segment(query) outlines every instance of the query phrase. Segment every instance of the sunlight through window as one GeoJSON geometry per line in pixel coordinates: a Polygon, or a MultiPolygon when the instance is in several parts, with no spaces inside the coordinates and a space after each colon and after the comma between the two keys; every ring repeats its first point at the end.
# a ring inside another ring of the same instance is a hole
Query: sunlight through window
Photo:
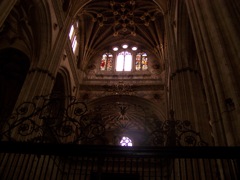
{"type": "Polygon", "coordinates": [[[117,59],[116,70],[117,71],[123,71],[123,66],[124,68],[123,64],[124,66],[124,56],[122,55],[118,55],[117,59]]]}
{"type": "Polygon", "coordinates": [[[128,44],[124,44],[121,46],[117,45],[112,47],[112,50],[108,50],[103,54],[100,65],[100,70],[103,71],[111,71],[116,70],[114,71],[120,72],[143,71],[148,70],[148,58],[147,54],[143,51],[142,50],[138,50],[138,47],[133,45],[129,46],[128,44]],[[106,57],[104,56],[107,54],[111,54],[111,58],[110,56],[106,57]]]}
{"type": "Polygon", "coordinates": [[[123,136],[120,142],[121,146],[133,146],[132,141],[130,138],[124,136],[124,138],[123,136]]]}
{"type": "Polygon", "coordinates": [[[127,51],[122,51],[124,52],[119,53],[117,57],[116,71],[131,71],[132,67],[132,57],[131,53],[127,51]]]}
{"type": "Polygon", "coordinates": [[[69,38],[72,39],[73,34],[74,30],[74,26],[72,24],[69,34],[69,38]]]}

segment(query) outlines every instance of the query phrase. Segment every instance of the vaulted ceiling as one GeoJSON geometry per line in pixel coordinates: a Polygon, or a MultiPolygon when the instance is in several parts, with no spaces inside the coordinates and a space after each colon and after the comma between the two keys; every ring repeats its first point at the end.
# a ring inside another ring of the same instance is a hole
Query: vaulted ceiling
{"type": "Polygon", "coordinates": [[[111,48],[116,45],[120,45],[123,43],[127,43],[130,45],[135,45],[152,56],[152,59],[155,59],[161,63],[163,63],[164,33],[164,19],[163,21],[164,10],[166,6],[166,0],[158,2],[146,0],[94,0],[86,4],[77,14],[77,20],[79,20],[79,28],[80,37],[85,37],[80,42],[80,52],[84,52],[80,56],[83,62],[88,62],[87,64],[82,64],[81,66],[86,67],[89,62],[89,61],[94,61],[104,51],[111,48]]]}
{"type": "Polygon", "coordinates": [[[88,1],[82,6],[75,4],[76,12],[75,19],[78,23],[79,33],[79,58],[78,68],[84,71],[85,75],[80,87],[81,93],[90,100],[109,95],[123,87],[131,87],[131,89],[126,92],[118,92],[118,94],[124,93],[124,95],[132,95],[147,99],[153,102],[163,104],[158,108],[165,109],[164,103],[166,103],[164,91],[165,72],[164,61],[165,32],[164,23],[164,16],[166,12],[167,0],[151,1],[153,0],[91,0],[93,1],[88,1]],[[126,43],[131,46],[137,46],[139,50],[147,53],[148,57],[148,71],[139,71],[125,72],[123,73],[114,71],[110,72],[104,72],[99,70],[100,62],[102,55],[115,46],[120,46],[126,43]]]}

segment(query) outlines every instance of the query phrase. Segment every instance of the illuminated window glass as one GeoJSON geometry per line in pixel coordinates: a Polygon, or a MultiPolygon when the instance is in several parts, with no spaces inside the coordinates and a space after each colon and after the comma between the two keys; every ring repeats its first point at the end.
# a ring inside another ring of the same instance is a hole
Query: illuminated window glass
{"type": "Polygon", "coordinates": [[[72,46],[72,49],[75,54],[77,46],[78,45],[77,38],[77,30],[78,24],[76,21],[75,25],[72,25],[69,32],[69,38],[71,42],[72,46]]]}
{"type": "Polygon", "coordinates": [[[130,138],[124,136],[124,138],[123,136],[120,142],[120,145],[123,146],[133,146],[132,141],[130,138]]]}
{"type": "Polygon", "coordinates": [[[75,35],[72,43],[72,48],[74,53],[76,51],[77,43],[77,39],[75,35]]]}
{"type": "Polygon", "coordinates": [[[147,70],[148,68],[148,61],[147,54],[145,53],[138,53],[136,56],[135,66],[136,70],[147,70]]]}
{"type": "Polygon", "coordinates": [[[72,39],[73,34],[74,30],[74,26],[72,24],[69,34],[69,38],[72,39]]]}
{"type": "Polygon", "coordinates": [[[103,55],[102,58],[100,66],[100,69],[103,70],[111,71],[112,70],[113,56],[111,53],[107,53],[103,55]]]}
{"type": "Polygon", "coordinates": [[[116,66],[116,71],[131,71],[132,67],[132,57],[131,53],[127,51],[122,51],[124,52],[120,52],[117,57],[116,66]]]}
{"type": "Polygon", "coordinates": [[[103,71],[111,71],[115,70],[119,72],[124,71],[132,71],[133,69],[137,71],[143,71],[148,69],[148,58],[146,53],[141,51],[141,52],[142,53],[138,52],[137,53],[138,47],[133,45],[129,46],[128,44],[123,44],[122,46],[116,45],[112,47],[112,53],[114,54],[108,55],[107,53],[103,55],[101,59],[100,70],[103,71]]]}

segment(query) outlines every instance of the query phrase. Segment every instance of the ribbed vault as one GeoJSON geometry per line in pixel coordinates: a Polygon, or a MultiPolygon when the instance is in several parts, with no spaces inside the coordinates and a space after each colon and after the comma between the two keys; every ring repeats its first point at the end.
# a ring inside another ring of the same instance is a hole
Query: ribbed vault
{"type": "Polygon", "coordinates": [[[102,0],[96,0],[88,3],[78,11],[76,18],[79,22],[79,35],[81,39],[79,44],[80,48],[80,56],[81,62],[80,66],[85,68],[90,61],[94,61],[101,53],[107,49],[111,49],[116,43],[126,43],[136,45],[143,50],[150,54],[161,62],[163,62],[164,31],[163,10],[155,1],[144,1],[138,0],[124,1],[114,0],[116,1],[102,0]]]}

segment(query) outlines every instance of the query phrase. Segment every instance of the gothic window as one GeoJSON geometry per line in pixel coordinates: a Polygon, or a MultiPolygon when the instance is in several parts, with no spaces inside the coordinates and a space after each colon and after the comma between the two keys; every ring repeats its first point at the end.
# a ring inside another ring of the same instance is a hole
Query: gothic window
{"type": "Polygon", "coordinates": [[[148,60],[147,58],[147,54],[145,53],[137,53],[136,57],[135,66],[135,67],[137,71],[142,70],[146,70],[148,69],[148,65],[147,60],[148,60]]]}
{"type": "Polygon", "coordinates": [[[118,72],[125,71],[136,71],[147,70],[148,68],[148,61],[147,54],[144,52],[138,52],[137,49],[139,49],[135,46],[130,47],[126,44],[125,44],[120,47],[122,48],[116,47],[118,46],[113,47],[112,51],[109,51],[112,53],[107,53],[103,54],[101,59],[100,70],[103,71],[110,71],[114,70],[118,72]]]}
{"type": "Polygon", "coordinates": [[[130,52],[126,51],[123,51],[119,53],[117,57],[116,66],[116,71],[131,71],[132,67],[132,54],[130,52]]]}
{"type": "Polygon", "coordinates": [[[113,56],[111,53],[105,53],[102,57],[100,68],[102,71],[107,70],[107,71],[111,71],[112,70],[113,56]]]}
{"type": "Polygon", "coordinates": [[[77,39],[75,35],[74,38],[72,42],[72,48],[74,53],[75,53],[77,45],[77,39]]]}
{"type": "Polygon", "coordinates": [[[70,29],[69,36],[69,37],[71,41],[73,35],[74,29],[74,25],[72,25],[70,29]]]}
{"type": "Polygon", "coordinates": [[[77,40],[77,33],[78,23],[77,22],[73,24],[70,29],[69,34],[69,38],[71,42],[72,46],[72,49],[75,54],[77,46],[78,45],[77,40]]]}
{"type": "Polygon", "coordinates": [[[123,136],[120,142],[120,145],[123,146],[133,146],[132,141],[130,138],[124,136],[124,138],[123,136]]]}

